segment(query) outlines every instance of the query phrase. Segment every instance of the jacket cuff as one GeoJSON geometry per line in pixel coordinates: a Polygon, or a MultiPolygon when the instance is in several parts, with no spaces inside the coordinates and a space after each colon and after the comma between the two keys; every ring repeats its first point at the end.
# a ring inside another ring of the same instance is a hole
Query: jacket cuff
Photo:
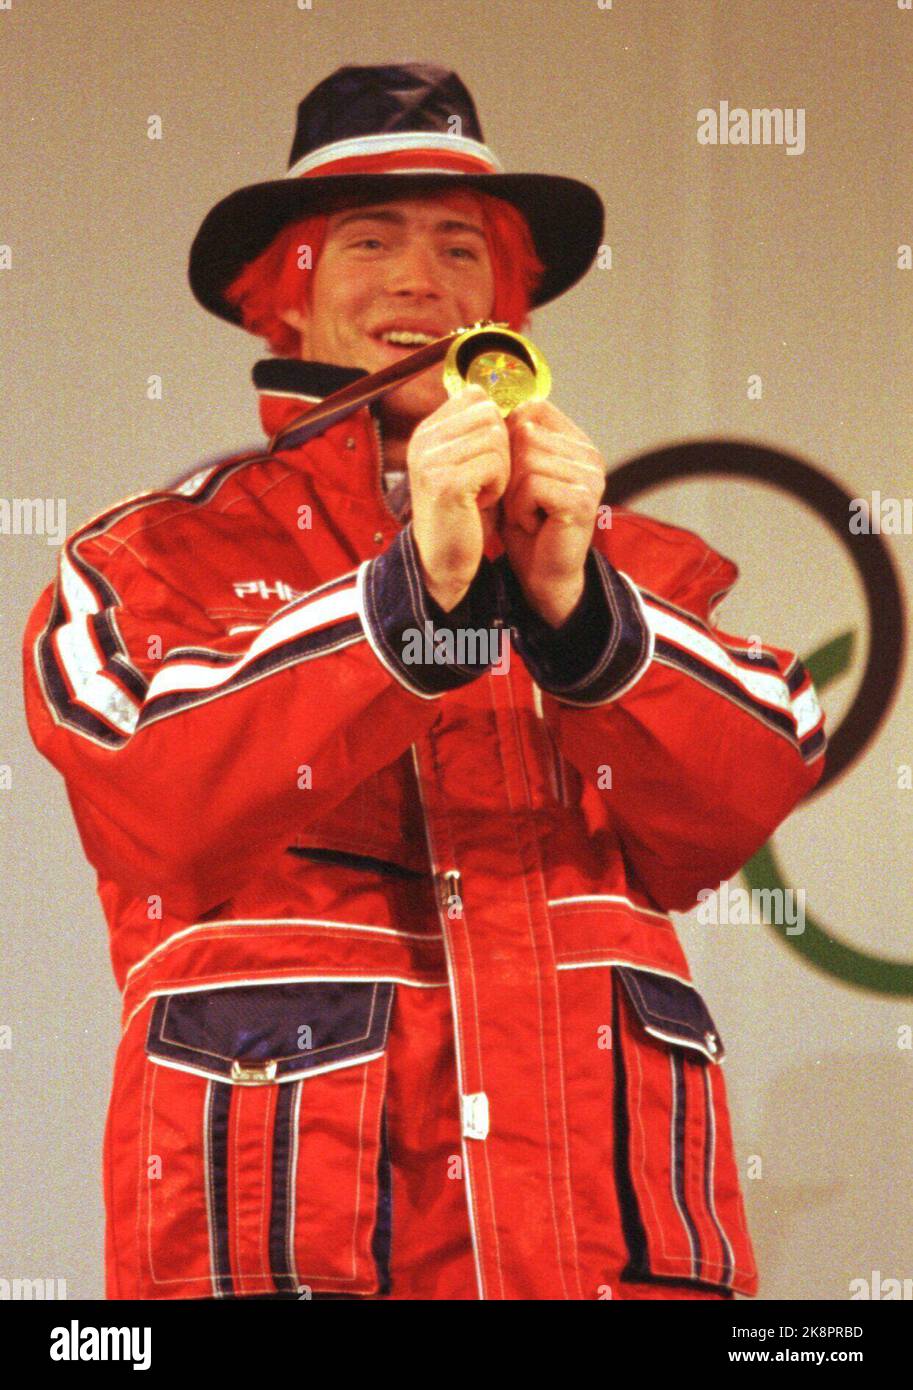
{"type": "Polygon", "coordinates": [[[586,562],[584,592],[575,608],[560,628],[553,628],[528,604],[505,553],[496,561],[495,568],[516,646],[537,686],[564,703],[586,706],[600,704],[616,698],[642,675],[652,655],[651,633],[633,584],[591,546],[586,562]]]}
{"type": "Polygon", "coordinates": [[[367,640],[381,662],[401,684],[415,693],[430,699],[468,684],[500,662],[510,634],[498,613],[498,593],[493,564],[484,557],[466,595],[454,609],[447,613],[432,599],[423,582],[411,521],[380,555],[362,565],[359,572],[362,614],[367,640]]]}

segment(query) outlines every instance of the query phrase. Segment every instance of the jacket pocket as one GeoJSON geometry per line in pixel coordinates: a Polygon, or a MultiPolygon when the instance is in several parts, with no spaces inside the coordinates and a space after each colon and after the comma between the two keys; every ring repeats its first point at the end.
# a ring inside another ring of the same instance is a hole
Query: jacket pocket
{"type": "Polygon", "coordinates": [[[637,1282],[683,1282],[751,1294],[757,1292],[757,1274],[740,1191],[721,1067],[724,1048],[703,999],[692,986],[673,978],[630,967],[614,968],[614,1108],[616,1181],[629,1263],[622,1277],[637,1282]]]}
{"type": "Polygon", "coordinates": [[[158,1174],[145,1175],[148,1271],[152,1284],[166,1286],[151,1296],[168,1297],[167,1286],[192,1285],[199,1296],[228,1296],[268,1292],[384,1292],[387,1281],[391,1181],[385,1134],[386,1044],[395,986],[388,982],[306,981],[175,992],[157,999],[152,1009],[145,1044],[147,1062],[144,1156],[159,1159],[158,1174]]]}

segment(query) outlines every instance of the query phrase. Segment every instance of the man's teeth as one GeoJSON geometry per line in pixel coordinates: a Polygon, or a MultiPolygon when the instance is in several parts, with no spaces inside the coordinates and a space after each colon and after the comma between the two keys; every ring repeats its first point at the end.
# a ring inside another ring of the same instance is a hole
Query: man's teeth
{"type": "Polygon", "coordinates": [[[421,332],[404,331],[392,330],[381,334],[382,340],[391,343],[401,345],[421,345],[430,343],[436,340],[432,336],[421,332]]]}

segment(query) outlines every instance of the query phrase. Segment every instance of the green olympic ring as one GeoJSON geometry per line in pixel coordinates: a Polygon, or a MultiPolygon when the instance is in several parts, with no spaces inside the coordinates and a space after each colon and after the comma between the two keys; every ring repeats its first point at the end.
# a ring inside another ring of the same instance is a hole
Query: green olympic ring
{"type": "MultiPolygon", "coordinates": [[[[913,998],[913,964],[862,951],[845,944],[813,917],[806,915],[803,933],[788,935],[784,926],[765,920],[766,924],[789,946],[805,957],[814,967],[853,986],[879,994],[913,998]]],[[[854,644],[854,633],[847,633],[818,650],[804,662],[819,693],[832,681],[850,667],[854,644]]],[[[743,866],[742,875],[750,888],[785,890],[786,885],[770,840],[743,866]]]]}

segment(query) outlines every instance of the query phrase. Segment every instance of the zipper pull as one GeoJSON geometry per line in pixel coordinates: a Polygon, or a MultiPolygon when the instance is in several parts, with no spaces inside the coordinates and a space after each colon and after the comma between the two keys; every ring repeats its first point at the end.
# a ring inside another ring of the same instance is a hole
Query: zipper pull
{"type": "Polygon", "coordinates": [[[441,903],[443,910],[451,917],[462,917],[462,884],[461,875],[458,870],[452,869],[441,874],[441,903]]]}

